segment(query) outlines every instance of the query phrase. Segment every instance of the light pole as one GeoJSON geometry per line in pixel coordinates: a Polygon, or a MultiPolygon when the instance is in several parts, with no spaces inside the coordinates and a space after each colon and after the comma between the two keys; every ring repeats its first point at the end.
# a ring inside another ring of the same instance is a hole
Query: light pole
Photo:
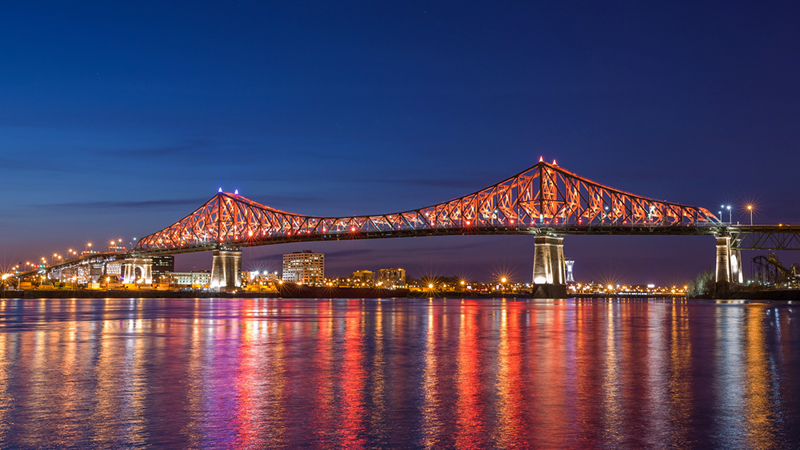
{"type": "Polygon", "coordinates": [[[752,227],[753,223],[753,218],[752,213],[753,215],[753,209],[752,205],[747,205],[747,208],[750,214],[750,224],[752,227]]]}
{"type": "Polygon", "coordinates": [[[729,224],[733,225],[732,224],[732,212],[731,205],[729,205],[725,208],[727,208],[729,212],[729,224]]]}

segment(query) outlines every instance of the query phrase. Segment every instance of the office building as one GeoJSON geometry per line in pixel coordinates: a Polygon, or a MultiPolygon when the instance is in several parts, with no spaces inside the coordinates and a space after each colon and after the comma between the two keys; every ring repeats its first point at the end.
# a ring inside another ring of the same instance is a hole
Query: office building
{"type": "Polygon", "coordinates": [[[324,254],[320,253],[314,253],[310,250],[305,250],[301,252],[295,252],[283,255],[283,269],[282,278],[284,282],[292,282],[306,284],[316,284],[324,282],[324,254]]]}
{"type": "Polygon", "coordinates": [[[165,256],[152,256],[152,267],[151,271],[153,282],[167,282],[166,275],[169,272],[174,272],[174,256],[167,255],[165,256]]]}
{"type": "Polygon", "coordinates": [[[400,268],[388,268],[386,269],[380,269],[377,278],[377,283],[379,287],[387,289],[404,288],[406,287],[406,274],[404,269],[400,268]]]}

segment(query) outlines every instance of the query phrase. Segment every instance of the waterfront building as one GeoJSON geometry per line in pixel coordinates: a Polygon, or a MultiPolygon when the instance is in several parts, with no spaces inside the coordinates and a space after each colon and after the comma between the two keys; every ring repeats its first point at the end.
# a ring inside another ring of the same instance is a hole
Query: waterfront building
{"type": "MultiPolygon", "coordinates": [[[[125,263],[124,265],[121,261],[117,260],[115,261],[110,261],[106,263],[105,268],[105,276],[115,276],[120,280],[123,276],[125,263]]],[[[127,282],[134,282],[132,281],[124,280],[127,282]]]]}
{"type": "Polygon", "coordinates": [[[166,274],[169,272],[174,272],[174,256],[168,255],[164,256],[152,256],[152,266],[151,273],[153,282],[166,281],[166,274]]]}
{"type": "Polygon", "coordinates": [[[358,270],[360,271],[353,272],[349,278],[350,280],[350,285],[353,287],[375,287],[375,276],[374,272],[367,270],[358,270]]]}
{"type": "Polygon", "coordinates": [[[278,282],[278,272],[262,271],[249,271],[244,273],[243,279],[245,280],[247,284],[274,283],[278,282]]]}
{"type": "Polygon", "coordinates": [[[404,269],[400,268],[388,268],[386,269],[380,269],[377,276],[377,284],[382,288],[391,289],[402,288],[406,288],[406,274],[404,269]]]}
{"type": "Polygon", "coordinates": [[[305,250],[301,252],[295,252],[283,255],[283,268],[282,277],[283,281],[307,284],[315,284],[324,282],[324,254],[320,253],[314,253],[310,250],[305,250]]]}
{"type": "Polygon", "coordinates": [[[166,277],[170,280],[170,284],[175,286],[198,287],[207,287],[210,283],[211,279],[211,275],[210,271],[194,271],[190,272],[167,272],[166,277]]]}

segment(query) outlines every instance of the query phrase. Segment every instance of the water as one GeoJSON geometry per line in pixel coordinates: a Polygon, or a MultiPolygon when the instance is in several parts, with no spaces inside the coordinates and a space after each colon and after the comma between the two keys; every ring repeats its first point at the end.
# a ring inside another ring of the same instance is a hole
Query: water
{"type": "Polygon", "coordinates": [[[214,448],[799,448],[800,436],[800,307],[784,303],[719,303],[711,301],[627,300],[522,300],[400,299],[394,300],[154,299],[0,300],[0,442],[4,448],[119,448],[123,447],[214,448]]]}

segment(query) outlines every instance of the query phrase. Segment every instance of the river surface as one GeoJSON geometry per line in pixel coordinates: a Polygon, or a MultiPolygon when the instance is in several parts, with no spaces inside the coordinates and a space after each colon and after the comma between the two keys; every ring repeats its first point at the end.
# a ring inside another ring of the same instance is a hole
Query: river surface
{"type": "Polygon", "coordinates": [[[48,300],[0,300],[0,443],[3,448],[572,448],[800,448],[800,303],[662,300],[344,299],[52,299],[48,300]]]}

